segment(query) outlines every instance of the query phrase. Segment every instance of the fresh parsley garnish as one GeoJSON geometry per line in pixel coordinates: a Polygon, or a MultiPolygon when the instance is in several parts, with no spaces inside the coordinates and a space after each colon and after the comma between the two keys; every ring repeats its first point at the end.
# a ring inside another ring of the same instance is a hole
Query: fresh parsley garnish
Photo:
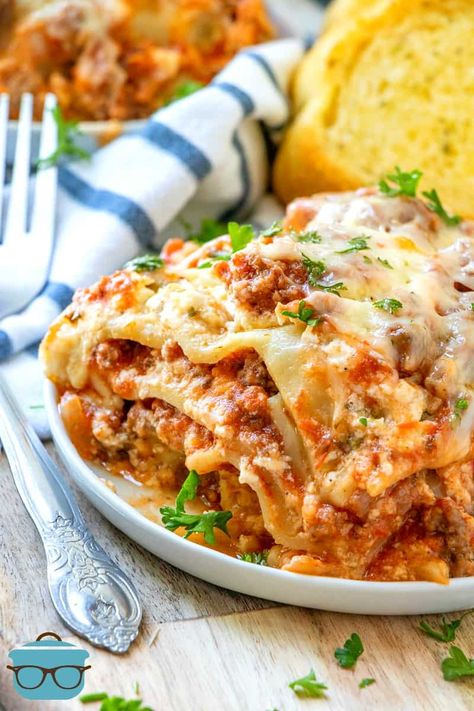
{"type": "Polygon", "coordinates": [[[138,272],[147,271],[153,271],[159,269],[164,266],[164,261],[159,255],[153,254],[146,254],[135,258],[127,262],[124,266],[124,268],[133,270],[138,272]]]}
{"type": "Polygon", "coordinates": [[[264,566],[268,565],[267,561],[269,552],[268,550],[260,552],[256,552],[242,553],[237,555],[237,559],[246,562],[264,566]]]}
{"type": "Polygon", "coordinates": [[[340,296],[339,292],[347,289],[343,282],[336,282],[331,284],[325,285],[321,283],[315,284],[315,287],[320,290],[340,296]]]}
{"type": "Polygon", "coordinates": [[[303,299],[299,304],[298,312],[296,313],[291,311],[285,310],[280,313],[290,318],[297,319],[303,322],[308,326],[312,327],[317,326],[321,322],[321,318],[314,318],[314,310],[310,307],[306,306],[305,302],[303,299]]]}
{"type": "Polygon", "coordinates": [[[360,424],[361,424],[366,427],[368,426],[368,419],[365,417],[360,417],[359,420],[360,424]]]}
{"type": "Polygon", "coordinates": [[[359,688],[362,689],[367,687],[375,683],[377,681],[373,678],[363,678],[359,683],[359,688]]]}
{"type": "Polygon", "coordinates": [[[462,650],[456,646],[452,646],[449,650],[449,654],[450,656],[442,660],[441,667],[444,679],[448,681],[452,681],[467,676],[474,676],[474,659],[468,659],[462,650]]]}
{"type": "Polygon", "coordinates": [[[454,409],[454,417],[458,419],[460,419],[462,415],[463,411],[464,411],[469,408],[469,403],[467,399],[465,398],[460,398],[455,402],[454,409]]]}
{"type": "Polygon", "coordinates": [[[431,191],[425,191],[422,193],[424,197],[428,199],[429,202],[427,206],[430,210],[434,212],[449,226],[457,226],[461,221],[461,217],[458,215],[449,215],[443,206],[436,190],[432,189],[431,191]]]}
{"type": "Polygon", "coordinates": [[[372,260],[366,255],[362,255],[363,259],[364,262],[368,264],[372,264],[372,260]]]}
{"type": "Polygon", "coordinates": [[[116,696],[111,696],[102,692],[82,695],[79,700],[84,704],[98,702],[102,702],[99,711],[153,711],[150,707],[141,705],[144,703],[140,699],[126,700],[124,698],[116,696]]]}
{"type": "Polygon", "coordinates": [[[373,303],[374,307],[379,309],[384,310],[391,314],[395,314],[399,309],[403,308],[403,304],[399,301],[395,299],[385,298],[380,300],[373,303]]]}
{"type": "Polygon", "coordinates": [[[364,648],[360,637],[357,633],[353,633],[350,638],[346,640],[343,648],[336,648],[334,655],[340,667],[348,669],[354,667],[358,658],[362,655],[364,648]]]}
{"type": "Polygon", "coordinates": [[[195,93],[204,87],[204,84],[201,82],[193,80],[188,80],[183,82],[176,87],[173,93],[170,98],[166,101],[165,106],[185,98],[195,93]]]}
{"type": "Polygon", "coordinates": [[[322,239],[321,235],[316,231],[311,231],[297,235],[297,241],[301,243],[310,243],[317,244],[321,243],[322,239]]]}
{"type": "Polygon", "coordinates": [[[91,156],[89,152],[76,144],[76,138],[82,134],[79,128],[79,122],[75,120],[66,120],[59,105],[57,105],[52,109],[52,113],[57,129],[57,149],[47,157],[39,159],[36,163],[37,169],[45,169],[58,164],[61,158],[75,158],[81,160],[89,160],[91,156]]]}
{"type": "Polygon", "coordinates": [[[279,220],[278,221],[274,221],[272,225],[268,228],[260,233],[260,237],[272,237],[282,232],[282,222],[283,221],[279,220]]]}
{"type": "Polygon", "coordinates": [[[306,676],[289,683],[289,688],[291,688],[298,697],[306,697],[321,698],[325,696],[325,691],[327,687],[324,683],[318,682],[313,668],[306,676]]]}
{"type": "Polygon", "coordinates": [[[460,627],[462,620],[470,612],[467,612],[459,618],[448,622],[444,616],[442,618],[439,631],[434,629],[425,621],[420,622],[419,627],[426,635],[438,641],[448,643],[454,641],[456,636],[456,630],[460,627]]]}
{"type": "Polygon", "coordinates": [[[240,225],[235,222],[230,222],[228,225],[228,232],[231,239],[232,249],[234,253],[243,249],[254,239],[255,235],[253,226],[248,224],[240,225]]]}
{"type": "Polygon", "coordinates": [[[209,268],[213,266],[217,261],[229,261],[232,255],[229,253],[224,252],[220,253],[215,253],[210,260],[207,260],[198,266],[199,269],[209,268]]]}
{"type": "Polygon", "coordinates": [[[416,169],[409,172],[401,171],[400,167],[396,165],[394,173],[385,175],[385,178],[379,181],[379,188],[380,192],[390,197],[406,196],[409,197],[416,197],[418,184],[423,174],[421,171],[416,169]]]}
{"type": "Polygon", "coordinates": [[[227,527],[227,523],[232,517],[231,511],[207,511],[201,514],[189,514],[185,512],[185,502],[195,500],[200,479],[199,476],[195,470],[191,470],[183,484],[177,496],[176,501],[175,508],[167,506],[160,508],[163,524],[168,530],[175,531],[177,528],[184,527],[186,531],[185,538],[187,538],[194,533],[203,533],[205,542],[212,545],[215,543],[215,535],[214,530],[216,527],[228,535],[227,527]]]}
{"type": "Polygon", "coordinates": [[[183,222],[183,224],[187,231],[187,239],[200,244],[204,244],[226,233],[226,228],[225,224],[210,218],[206,218],[201,221],[199,229],[194,231],[189,223],[183,222]]]}
{"type": "Polygon", "coordinates": [[[349,240],[348,243],[349,246],[346,249],[336,252],[338,254],[352,253],[364,250],[369,250],[370,248],[367,243],[368,235],[363,237],[355,237],[349,240]]]}
{"type": "Polygon", "coordinates": [[[470,308],[473,312],[474,310],[474,303],[471,303],[470,306],[470,308]]]}
{"type": "Polygon", "coordinates": [[[326,270],[326,266],[324,262],[320,261],[315,261],[303,253],[302,255],[303,259],[303,264],[308,272],[308,280],[311,286],[316,287],[319,279],[326,270]]]}
{"type": "Polygon", "coordinates": [[[386,268],[393,270],[394,269],[392,265],[390,264],[388,260],[377,257],[377,261],[381,264],[386,268]]]}

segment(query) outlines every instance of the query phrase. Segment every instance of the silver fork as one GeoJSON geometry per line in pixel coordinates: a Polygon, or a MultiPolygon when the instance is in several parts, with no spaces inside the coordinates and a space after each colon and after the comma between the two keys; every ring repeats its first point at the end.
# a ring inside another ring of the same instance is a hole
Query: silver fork
{"type": "Polygon", "coordinates": [[[58,468],[21,412],[3,377],[0,374],[0,435],[19,494],[39,533],[46,551],[48,582],[52,601],[60,617],[69,628],[95,645],[117,653],[125,653],[138,633],[142,612],[135,588],[129,579],[96,542],[87,528],[70,489],[58,468]]]}
{"type": "MultiPolygon", "coordinates": [[[[31,94],[23,94],[21,102],[11,186],[9,190],[8,210],[5,216],[3,238],[0,248],[0,318],[23,309],[45,284],[52,252],[54,237],[57,184],[57,168],[53,167],[38,171],[35,182],[30,224],[28,212],[31,159],[31,139],[33,115],[33,98],[31,94]]],[[[52,111],[56,105],[56,97],[48,93],[45,103],[40,143],[39,158],[45,158],[57,149],[57,128],[52,111]]],[[[5,175],[9,105],[9,95],[0,94],[0,232],[2,223],[2,211],[6,186],[5,175]]]]}

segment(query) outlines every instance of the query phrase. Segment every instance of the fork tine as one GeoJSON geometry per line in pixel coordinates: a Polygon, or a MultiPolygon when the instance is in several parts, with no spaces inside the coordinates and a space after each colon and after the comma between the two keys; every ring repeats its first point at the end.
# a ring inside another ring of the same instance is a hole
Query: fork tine
{"type": "Polygon", "coordinates": [[[28,189],[30,169],[30,151],[33,104],[33,98],[31,94],[24,94],[21,101],[19,122],[18,123],[17,139],[9,204],[7,215],[5,232],[3,244],[5,245],[23,236],[26,231],[28,199],[28,189]]]}
{"type": "Polygon", "coordinates": [[[6,154],[6,148],[8,125],[9,103],[9,98],[7,94],[0,94],[0,236],[1,234],[3,202],[3,197],[5,178],[6,154]]]}
{"type": "MultiPolygon", "coordinates": [[[[36,177],[35,191],[30,232],[35,234],[37,239],[43,238],[52,244],[52,238],[54,233],[57,184],[57,168],[53,166],[46,169],[39,170],[36,177]]],[[[58,135],[57,126],[52,111],[56,105],[56,97],[52,94],[47,94],[45,101],[40,145],[39,158],[46,158],[56,150],[58,142],[58,135]]]]}

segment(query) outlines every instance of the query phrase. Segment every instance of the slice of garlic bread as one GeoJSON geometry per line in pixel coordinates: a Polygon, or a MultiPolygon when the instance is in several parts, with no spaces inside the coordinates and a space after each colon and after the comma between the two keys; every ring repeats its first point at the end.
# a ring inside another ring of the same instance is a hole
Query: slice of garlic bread
{"type": "Polygon", "coordinates": [[[422,190],[436,188],[452,210],[466,216],[474,216],[474,4],[471,0],[380,0],[373,4],[370,13],[355,13],[354,17],[338,23],[331,22],[329,28],[305,59],[295,79],[294,91],[297,115],[286,136],[276,162],[274,178],[276,192],[286,202],[297,196],[328,190],[343,190],[375,182],[396,164],[406,168],[420,168],[423,172],[422,190]]]}

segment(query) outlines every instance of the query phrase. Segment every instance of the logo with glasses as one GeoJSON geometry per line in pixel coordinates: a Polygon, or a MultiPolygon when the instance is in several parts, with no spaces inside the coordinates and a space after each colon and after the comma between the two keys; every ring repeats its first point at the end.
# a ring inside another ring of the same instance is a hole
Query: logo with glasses
{"type": "Polygon", "coordinates": [[[14,673],[13,684],[16,691],[22,698],[37,700],[64,700],[74,698],[82,691],[84,684],[84,673],[90,666],[84,666],[84,661],[89,655],[88,651],[67,642],[62,641],[60,636],[52,632],[46,632],[37,637],[36,641],[13,649],[8,653],[13,665],[6,666],[14,673]]]}

